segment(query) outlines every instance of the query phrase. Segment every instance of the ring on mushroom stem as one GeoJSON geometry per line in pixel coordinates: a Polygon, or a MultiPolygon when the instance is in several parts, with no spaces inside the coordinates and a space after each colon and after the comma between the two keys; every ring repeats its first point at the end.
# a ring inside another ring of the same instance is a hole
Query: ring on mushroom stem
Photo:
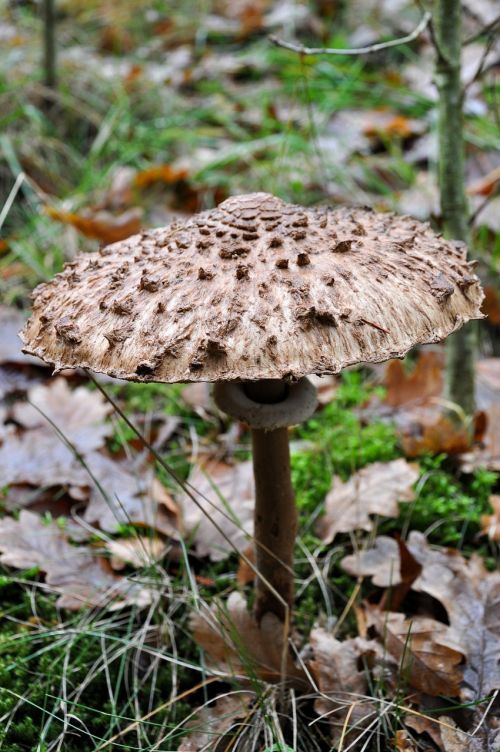
{"type": "Polygon", "coordinates": [[[293,599],[292,559],[297,520],[290,477],[288,427],[309,418],[317,401],[306,375],[339,373],[345,366],[402,357],[415,345],[441,341],[467,321],[479,318],[483,292],[467,261],[465,248],[436,235],[429,226],[409,217],[357,208],[302,207],[291,205],[268,193],[233,196],[218,206],[184,222],[144,232],[91,254],[82,254],[51,281],[34,290],[33,314],[22,333],[25,351],[50,363],[58,369],[81,367],[132,381],[173,383],[195,381],[215,382],[215,398],[221,409],[251,426],[257,499],[255,529],[257,571],[271,583],[283,600],[278,599],[259,577],[257,583],[256,616],[272,611],[281,618],[293,599]]]}

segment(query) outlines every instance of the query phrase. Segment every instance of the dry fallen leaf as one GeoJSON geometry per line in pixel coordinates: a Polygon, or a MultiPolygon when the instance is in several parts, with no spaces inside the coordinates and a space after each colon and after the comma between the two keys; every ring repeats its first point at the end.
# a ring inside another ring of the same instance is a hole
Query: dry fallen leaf
{"type": "Polygon", "coordinates": [[[439,398],[443,389],[443,369],[444,361],[442,352],[428,350],[419,352],[415,367],[409,372],[401,360],[392,360],[387,363],[385,371],[384,384],[387,390],[384,402],[393,407],[412,406],[428,402],[431,398],[439,398]]]}
{"type": "Polygon", "coordinates": [[[90,488],[90,496],[88,505],[83,516],[88,523],[98,525],[103,531],[116,532],[122,524],[133,524],[150,527],[168,536],[178,537],[176,516],[172,509],[170,496],[155,478],[152,469],[144,464],[143,458],[139,457],[134,461],[119,462],[99,453],[95,452],[85,458],[91,475],[87,474],[87,483],[90,488]]]}
{"type": "Polygon", "coordinates": [[[375,712],[375,707],[371,700],[366,697],[368,690],[368,673],[360,667],[363,657],[372,657],[380,654],[379,645],[374,641],[368,641],[359,637],[340,641],[324,629],[315,627],[310,634],[310,643],[314,659],[309,666],[321,695],[314,703],[315,711],[329,720],[334,744],[338,744],[346,719],[348,731],[343,741],[348,746],[375,712]]]}
{"type": "Polygon", "coordinates": [[[241,594],[233,591],[225,604],[215,604],[210,607],[204,606],[198,611],[192,614],[190,624],[194,639],[206,652],[213,666],[224,673],[233,676],[237,675],[258,676],[262,679],[271,682],[279,682],[282,672],[283,660],[288,681],[301,685],[306,681],[306,674],[296,666],[288,648],[285,625],[272,613],[265,614],[259,625],[248,608],[245,600],[241,594]]]}
{"type": "Polygon", "coordinates": [[[194,466],[188,480],[189,487],[202,509],[197,506],[186,492],[179,493],[178,501],[182,511],[184,529],[193,536],[195,552],[200,557],[209,556],[212,561],[220,561],[235,551],[244,551],[248,545],[249,537],[253,531],[254,487],[252,463],[248,461],[232,465],[214,461],[210,461],[203,464],[194,466]],[[214,527],[213,521],[223,530],[229,541],[214,527]]]}
{"type": "Polygon", "coordinates": [[[413,590],[425,593],[435,598],[445,607],[450,625],[459,636],[460,644],[464,646],[467,657],[467,662],[464,675],[465,687],[462,693],[463,699],[475,700],[485,697],[500,688],[500,571],[488,572],[480,558],[474,555],[468,561],[457,551],[449,549],[437,549],[430,547],[424,535],[414,532],[409,536],[408,547],[415,558],[422,566],[422,573],[412,586],[413,590]]]}
{"type": "Polygon", "coordinates": [[[138,189],[144,189],[155,183],[171,184],[186,180],[189,174],[188,170],[184,168],[175,168],[167,164],[161,164],[159,165],[154,165],[136,174],[133,180],[134,187],[138,189]]]}
{"type": "Polygon", "coordinates": [[[483,302],[482,309],[486,315],[490,324],[494,326],[500,326],[500,294],[496,286],[486,285],[484,287],[485,298],[483,302]]]}
{"type": "Polygon", "coordinates": [[[485,468],[493,472],[500,472],[500,404],[492,404],[487,411],[487,423],[486,430],[482,439],[480,446],[475,446],[472,451],[461,454],[460,459],[460,463],[462,471],[470,474],[479,468],[485,468]]]}
{"type": "Polygon", "coordinates": [[[396,752],[417,752],[417,748],[415,744],[411,738],[406,731],[401,729],[396,732],[394,740],[394,744],[396,752]]]}
{"type": "Polygon", "coordinates": [[[419,734],[425,733],[429,735],[438,748],[442,751],[442,743],[440,731],[440,725],[437,719],[426,715],[423,713],[414,714],[409,712],[404,719],[405,726],[415,731],[419,734]]]}
{"type": "Polygon", "coordinates": [[[196,712],[195,716],[186,726],[190,733],[181,742],[177,752],[206,752],[225,749],[230,750],[234,745],[234,738],[238,731],[239,721],[248,718],[251,712],[250,706],[255,697],[251,692],[239,691],[222,695],[205,705],[196,712]]]}
{"type": "Polygon", "coordinates": [[[406,457],[415,458],[423,454],[436,454],[445,453],[449,455],[465,453],[469,448],[471,442],[467,425],[464,419],[455,421],[442,414],[442,408],[437,404],[434,409],[424,409],[412,411],[411,415],[407,414],[405,420],[400,416],[399,425],[400,441],[406,457]]]}
{"type": "Polygon", "coordinates": [[[487,535],[493,541],[500,542],[500,495],[492,495],[489,501],[493,511],[493,515],[481,515],[482,534],[487,535]]]}
{"type": "Polygon", "coordinates": [[[59,607],[74,610],[84,607],[109,607],[115,610],[124,606],[135,605],[142,607],[151,603],[152,593],[143,587],[124,578],[114,575],[105,561],[97,559],[88,547],[71,545],[66,536],[55,522],[45,524],[39,516],[26,510],[22,510],[17,521],[7,516],[0,520],[0,560],[3,564],[17,568],[39,567],[46,575],[46,583],[49,588],[61,594],[57,602],[59,607]]]}
{"type": "MultiPolygon", "coordinates": [[[[384,384],[388,390],[382,403],[375,402],[375,412],[391,419],[396,427],[405,455],[411,458],[427,453],[437,454],[443,452],[450,454],[460,454],[468,450],[471,442],[469,426],[465,417],[458,411],[454,412],[453,417],[445,415],[445,410],[451,406],[443,400],[444,378],[443,374],[444,364],[443,353],[432,350],[424,350],[419,353],[416,363],[411,371],[407,371],[404,364],[398,360],[389,361],[385,369],[384,384]]],[[[478,413],[475,422],[475,438],[479,439],[483,428],[482,413],[478,413]]]]}
{"type": "Polygon", "coordinates": [[[398,677],[411,687],[432,696],[440,696],[459,697],[463,672],[461,667],[464,657],[464,650],[457,636],[451,628],[434,619],[418,616],[406,619],[404,614],[400,613],[382,611],[378,607],[365,604],[368,625],[375,628],[387,652],[399,662],[398,677]]]}
{"type": "Polygon", "coordinates": [[[69,492],[76,498],[82,498],[80,489],[88,484],[88,474],[82,466],[75,458],[74,452],[59,439],[54,433],[50,434],[46,429],[35,429],[26,431],[19,435],[11,428],[3,444],[0,448],[0,485],[23,484],[28,483],[34,486],[46,487],[59,485],[69,487],[69,492]]]}
{"type": "Polygon", "coordinates": [[[398,543],[395,539],[385,536],[378,536],[371,547],[343,558],[341,564],[342,568],[350,575],[356,577],[364,577],[371,576],[373,584],[379,587],[393,587],[401,583],[400,562],[400,549],[398,543]]]}
{"type": "Polygon", "coordinates": [[[91,452],[80,458],[53,433],[41,428],[35,428],[18,435],[13,431],[9,432],[0,449],[0,485],[29,484],[36,487],[66,487],[70,497],[83,502],[90,500],[83,515],[86,522],[108,532],[116,532],[122,524],[132,523],[151,527],[169,536],[177,537],[177,518],[170,497],[155,479],[152,469],[140,458],[132,462],[118,461],[98,452],[91,452]]]}
{"type": "Polygon", "coordinates": [[[90,390],[82,386],[71,391],[65,378],[57,378],[44,385],[37,385],[28,390],[28,402],[17,402],[12,409],[12,415],[19,424],[30,429],[44,428],[53,435],[54,427],[80,452],[87,453],[103,446],[106,438],[112,433],[112,424],[104,422],[111,411],[111,406],[99,392],[90,390]]]}
{"type": "Polygon", "coordinates": [[[500,733],[493,730],[485,731],[490,739],[484,739],[484,734],[480,733],[474,736],[464,732],[458,727],[453,719],[447,716],[439,716],[440,727],[439,725],[441,743],[443,752],[491,752],[500,749],[500,733]]]}
{"type": "Polygon", "coordinates": [[[104,243],[109,244],[119,241],[139,232],[141,228],[143,212],[140,208],[134,207],[129,209],[118,215],[114,215],[104,210],[97,211],[87,210],[82,210],[79,214],[65,211],[52,207],[46,207],[47,214],[54,220],[71,225],[87,237],[99,240],[104,243]]]}
{"type": "Polygon", "coordinates": [[[406,117],[395,112],[385,109],[366,111],[364,114],[365,119],[362,130],[364,134],[370,138],[384,142],[398,139],[403,140],[421,135],[424,133],[427,127],[424,121],[406,117]]]}
{"type": "Polygon", "coordinates": [[[208,411],[214,407],[214,402],[211,395],[211,388],[209,384],[205,382],[193,382],[184,388],[182,392],[182,399],[187,405],[196,410],[208,411]]]}
{"type": "Polygon", "coordinates": [[[374,527],[369,514],[376,514],[388,517],[398,517],[398,502],[410,502],[415,496],[413,487],[419,476],[418,466],[403,459],[398,459],[388,463],[373,463],[354,474],[348,481],[344,482],[338,477],[334,477],[332,487],[325,500],[325,515],[318,520],[318,533],[323,543],[331,543],[337,534],[361,529],[369,531],[374,527]]]}
{"type": "Polygon", "coordinates": [[[335,396],[339,383],[338,377],[328,375],[318,376],[313,374],[307,377],[316,388],[316,392],[319,406],[324,406],[330,403],[335,396]]]}
{"type": "Polygon", "coordinates": [[[484,175],[470,183],[467,187],[467,194],[472,195],[488,196],[495,190],[500,180],[500,167],[497,166],[485,175],[484,175]]]}
{"type": "Polygon", "coordinates": [[[165,542],[157,537],[152,538],[143,536],[138,536],[131,538],[124,538],[113,540],[108,540],[105,545],[106,550],[110,555],[110,564],[114,570],[121,570],[128,564],[136,568],[142,568],[150,566],[160,559],[165,554],[166,550],[165,542]]]}
{"type": "Polygon", "coordinates": [[[485,430],[479,441],[471,450],[460,457],[461,469],[465,472],[472,472],[478,468],[483,467],[494,472],[500,472],[500,358],[486,358],[477,362],[476,399],[478,407],[482,409],[486,418],[486,425],[485,430]]]}
{"type": "MultiPolygon", "coordinates": [[[[480,558],[473,555],[468,561],[459,552],[452,549],[440,549],[431,547],[423,534],[414,531],[408,536],[407,547],[409,552],[421,567],[421,574],[412,582],[411,589],[417,593],[423,593],[437,600],[445,608],[450,626],[456,636],[458,646],[467,658],[464,673],[464,685],[462,689],[462,700],[475,701],[485,697],[500,688],[500,572],[488,572],[480,558]]],[[[380,553],[385,549],[390,555],[390,564],[385,566],[385,570],[392,568],[396,585],[400,568],[394,546],[387,545],[387,540],[383,539],[376,547],[343,560],[351,574],[371,575],[379,583],[380,553]]]]}

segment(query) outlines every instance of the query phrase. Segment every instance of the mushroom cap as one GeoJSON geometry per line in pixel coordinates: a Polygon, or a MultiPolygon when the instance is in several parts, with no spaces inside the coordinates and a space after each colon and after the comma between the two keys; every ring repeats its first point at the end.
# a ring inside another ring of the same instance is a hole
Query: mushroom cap
{"type": "Polygon", "coordinates": [[[465,244],[447,241],[413,218],[355,208],[307,208],[288,204],[266,192],[233,197],[185,222],[144,232],[72,261],[52,281],[35,288],[33,314],[21,334],[26,352],[39,357],[59,369],[79,367],[134,381],[169,382],[255,380],[265,378],[296,379],[308,374],[332,374],[351,364],[403,357],[414,345],[441,341],[468,320],[481,317],[482,288],[467,262],[465,244]]]}

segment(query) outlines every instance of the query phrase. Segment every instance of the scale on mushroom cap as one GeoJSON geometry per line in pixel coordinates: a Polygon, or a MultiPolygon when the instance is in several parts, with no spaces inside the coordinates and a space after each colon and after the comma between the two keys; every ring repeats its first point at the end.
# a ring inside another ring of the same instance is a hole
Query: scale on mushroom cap
{"type": "Polygon", "coordinates": [[[71,262],[52,281],[34,290],[33,314],[22,333],[25,349],[59,369],[81,367],[127,380],[164,383],[199,381],[215,382],[215,400],[221,409],[252,427],[256,491],[255,532],[257,577],[255,607],[257,619],[270,610],[282,619],[293,601],[293,553],[296,529],[296,510],[291,482],[287,427],[310,417],[316,406],[315,390],[306,378],[308,374],[334,374],[349,365],[402,357],[415,345],[440,341],[471,319],[481,318],[482,289],[466,258],[466,247],[436,235],[429,226],[411,218],[361,209],[294,206],[264,192],[233,197],[185,222],[147,231],[71,262]]]}

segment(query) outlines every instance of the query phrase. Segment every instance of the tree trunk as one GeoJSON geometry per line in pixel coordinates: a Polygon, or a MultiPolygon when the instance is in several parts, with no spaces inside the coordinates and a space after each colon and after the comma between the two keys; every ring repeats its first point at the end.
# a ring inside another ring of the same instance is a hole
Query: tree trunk
{"type": "MultiPolygon", "coordinates": [[[[468,215],[465,191],[463,125],[463,90],[461,82],[462,10],[460,0],[434,0],[433,23],[437,50],[436,78],[439,94],[439,175],[440,201],[444,233],[446,237],[469,243],[468,215]]],[[[474,398],[475,362],[477,343],[477,328],[475,322],[470,322],[447,340],[446,399],[461,406],[467,415],[473,415],[475,407],[474,398]]]]}
{"type": "Polygon", "coordinates": [[[44,82],[47,87],[55,89],[56,85],[56,54],[55,31],[55,0],[43,0],[43,23],[44,27],[43,31],[44,37],[44,82]]]}

